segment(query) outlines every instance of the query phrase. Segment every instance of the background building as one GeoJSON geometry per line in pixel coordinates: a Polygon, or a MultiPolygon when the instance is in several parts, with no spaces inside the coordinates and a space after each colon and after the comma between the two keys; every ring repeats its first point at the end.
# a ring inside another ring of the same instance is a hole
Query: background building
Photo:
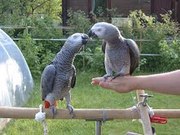
{"type": "Polygon", "coordinates": [[[91,13],[96,13],[99,6],[100,7],[105,11],[107,9],[116,9],[116,14],[122,17],[126,17],[129,15],[130,11],[137,10],[142,10],[145,14],[150,15],[150,14],[155,15],[157,16],[160,21],[160,14],[163,14],[169,11],[170,10],[172,11],[172,15],[173,19],[179,22],[180,22],[180,1],[178,0],[62,0],[62,13],[63,25],[66,25],[66,22],[68,18],[67,14],[67,10],[70,9],[75,10],[73,11],[81,10],[91,17],[91,13]]]}

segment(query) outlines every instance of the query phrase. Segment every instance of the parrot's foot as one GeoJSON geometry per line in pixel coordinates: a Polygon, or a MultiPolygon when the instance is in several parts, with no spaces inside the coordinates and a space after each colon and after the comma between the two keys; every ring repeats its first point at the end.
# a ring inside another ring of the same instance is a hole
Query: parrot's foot
{"type": "Polygon", "coordinates": [[[52,115],[53,119],[54,117],[57,113],[57,110],[55,106],[51,106],[50,108],[52,115]]]}
{"type": "Polygon", "coordinates": [[[67,107],[67,108],[69,111],[69,113],[73,119],[75,116],[74,111],[74,107],[72,105],[68,104],[67,107]]]}
{"type": "Polygon", "coordinates": [[[122,73],[119,73],[117,74],[116,75],[112,77],[112,80],[118,77],[126,76],[122,73]]]}
{"type": "Polygon", "coordinates": [[[108,78],[112,76],[113,75],[105,74],[103,77],[103,81],[105,82],[108,78]]]}
{"type": "Polygon", "coordinates": [[[73,114],[74,108],[72,105],[68,104],[67,106],[67,110],[68,109],[70,114],[73,114]]]}

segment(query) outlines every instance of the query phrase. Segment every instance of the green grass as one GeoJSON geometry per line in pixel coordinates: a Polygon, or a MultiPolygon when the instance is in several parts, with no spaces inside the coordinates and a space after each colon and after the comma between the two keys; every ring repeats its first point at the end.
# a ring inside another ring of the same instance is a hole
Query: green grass
{"type": "MultiPolygon", "coordinates": [[[[90,83],[92,77],[99,76],[97,75],[83,72],[78,74],[76,87],[72,91],[72,105],[76,108],[127,108],[135,105],[135,101],[133,101],[133,97],[135,96],[135,92],[124,94],[119,94],[111,91],[105,90],[101,88],[96,86],[92,86],[90,83]]],[[[49,135],[91,135],[95,134],[95,121],[75,120],[47,120],[49,135]]],[[[3,135],[43,135],[43,129],[41,123],[37,122],[34,120],[29,120],[13,119],[7,126],[0,134],[3,135]]],[[[127,133],[125,132],[131,131],[135,132],[142,133],[142,126],[138,120],[133,121],[131,120],[114,120],[112,121],[108,121],[103,123],[102,132],[103,135],[123,135],[127,133]]],[[[154,108],[180,108],[180,96],[174,96],[154,93],[147,91],[149,93],[155,95],[149,101],[149,105],[154,108]]],[[[163,125],[157,124],[152,124],[156,129],[157,135],[179,135],[180,131],[179,124],[180,126],[180,120],[176,119],[169,119],[167,124],[163,125]]],[[[35,81],[35,88],[33,92],[31,97],[28,102],[25,106],[32,107],[38,107],[42,103],[39,88],[39,81],[35,81]]],[[[59,103],[59,108],[65,108],[65,101],[59,103]]]]}

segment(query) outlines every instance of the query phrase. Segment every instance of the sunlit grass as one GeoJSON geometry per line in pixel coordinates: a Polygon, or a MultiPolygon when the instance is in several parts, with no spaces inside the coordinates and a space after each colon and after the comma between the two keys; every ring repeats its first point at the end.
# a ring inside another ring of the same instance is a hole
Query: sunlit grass
{"type": "MultiPolygon", "coordinates": [[[[76,87],[72,91],[72,105],[76,108],[127,108],[135,105],[135,100],[134,102],[133,98],[136,94],[133,92],[125,94],[119,94],[111,91],[105,90],[97,86],[93,86],[89,83],[91,82],[91,78],[97,76],[96,74],[86,73],[83,72],[78,74],[76,87]]],[[[47,120],[49,135],[91,135],[95,134],[95,121],[77,120],[47,120]]],[[[41,123],[37,122],[34,120],[12,120],[4,130],[0,134],[5,135],[43,135],[43,129],[41,123]]],[[[130,120],[114,120],[112,121],[108,121],[103,123],[102,130],[102,135],[123,135],[130,131],[136,132],[138,133],[142,133],[142,128],[141,123],[137,120],[134,121],[130,120]]],[[[155,95],[149,101],[149,105],[154,108],[180,108],[180,100],[179,96],[173,96],[161,94],[154,93],[147,91],[149,93],[155,95]]],[[[180,131],[179,124],[180,126],[180,120],[174,119],[176,120],[168,120],[168,123],[164,125],[154,124],[153,125],[156,129],[157,134],[162,135],[179,135],[180,131]]],[[[42,103],[39,88],[39,80],[35,82],[35,88],[33,92],[31,97],[28,102],[25,106],[32,107],[38,107],[42,103]]],[[[65,101],[59,103],[59,108],[65,108],[65,101]]]]}

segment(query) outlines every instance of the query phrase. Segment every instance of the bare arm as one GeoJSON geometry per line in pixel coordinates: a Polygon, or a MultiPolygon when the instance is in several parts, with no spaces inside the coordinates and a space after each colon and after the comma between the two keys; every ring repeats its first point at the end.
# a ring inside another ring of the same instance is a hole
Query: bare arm
{"type": "Polygon", "coordinates": [[[180,70],[178,70],[174,71],[165,73],[151,75],[135,76],[131,76],[119,77],[113,80],[109,80],[105,82],[103,80],[101,77],[95,78],[92,79],[92,84],[94,85],[98,85],[104,88],[113,90],[120,93],[124,93],[129,92],[133,90],[143,89],[147,89],[156,92],[169,94],[180,95],[180,70]]]}

